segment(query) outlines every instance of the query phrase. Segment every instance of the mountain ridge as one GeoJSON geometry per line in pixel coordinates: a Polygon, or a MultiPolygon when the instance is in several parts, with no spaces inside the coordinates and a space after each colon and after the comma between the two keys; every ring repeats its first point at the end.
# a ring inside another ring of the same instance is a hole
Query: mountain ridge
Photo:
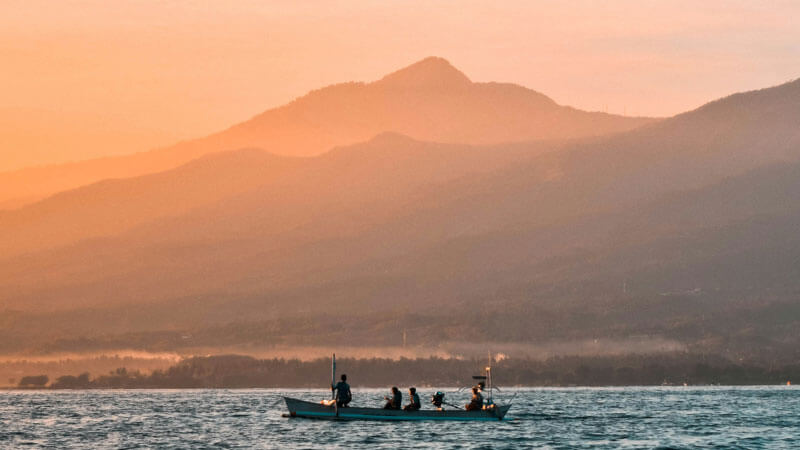
{"type": "Polygon", "coordinates": [[[431,56],[391,73],[372,83],[377,86],[388,86],[406,88],[410,87],[419,88],[435,88],[450,87],[454,88],[463,87],[473,83],[463,72],[461,72],[448,61],[442,57],[431,56]]]}
{"type": "Polygon", "coordinates": [[[520,86],[507,84],[473,83],[443,59],[428,58],[370,83],[343,83],[315,90],[284,105],[268,109],[247,120],[201,138],[183,141],[175,145],[125,156],[110,157],[49,167],[25,169],[0,175],[0,204],[17,204],[106,178],[129,177],[173,168],[207,153],[250,147],[262,148],[270,152],[291,156],[309,156],[321,154],[336,146],[362,142],[384,131],[394,131],[420,140],[464,144],[492,144],[540,139],[566,139],[622,132],[652,121],[648,118],[631,118],[600,113],[591,113],[557,105],[544,95],[520,86]]]}
{"type": "Polygon", "coordinates": [[[217,330],[228,345],[263,345],[298,336],[274,331],[282,318],[293,317],[315,332],[303,341],[338,342],[396,338],[406,324],[419,343],[566,340],[644,336],[678,342],[687,348],[734,357],[797,352],[797,294],[800,290],[800,209],[794,201],[800,194],[800,83],[792,82],[717,100],[689,112],[612,135],[503,144],[460,144],[431,142],[385,130],[360,143],[339,146],[314,157],[265,156],[259,151],[217,154],[160,174],[105,182],[72,192],[74,208],[53,199],[54,213],[23,217],[36,207],[0,214],[0,309],[13,309],[35,328],[22,330],[9,318],[0,328],[0,336],[26,335],[8,347],[63,338],[79,343],[88,335],[133,333],[160,350],[186,344],[158,340],[164,330],[217,330]],[[100,332],[87,317],[109,317],[100,332]],[[331,312],[338,312],[354,326],[343,326],[331,312]],[[255,331],[238,334],[242,322],[255,331]],[[367,319],[386,316],[377,324],[367,319]]]}

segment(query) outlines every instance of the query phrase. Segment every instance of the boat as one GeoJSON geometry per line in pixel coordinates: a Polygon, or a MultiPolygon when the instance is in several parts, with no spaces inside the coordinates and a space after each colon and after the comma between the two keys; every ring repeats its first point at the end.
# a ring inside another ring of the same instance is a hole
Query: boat
{"type": "MultiPolygon", "coordinates": [[[[489,380],[489,395],[484,409],[468,411],[463,409],[422,409],[414,411],[361,407],[337,407],[333,401],[314,402],[288,397],[283,397],[289,412],[283,417],[335,420],[360,420],[393,421],[443,420],[454,421],[502,421],[511,407],[510,403],[506,405],[495,404],[492,398],[491,375],[491,367],[486,367],[487,375],[472,377],[478,379],[489,380]]],[[[332,371],[335,375],[335,354],[332,365],[332,371]]]]}
{"type": "Polygon", "coordinates": [[[390,421],[439,420],[464,421],[494,421],[503,420],[512,405],[497,406],[488,409],[469,411],[452,409],[448,410],[421,409],[416,411],[393,410],[378,408],[370,408],[354,407],[338,408],[334,405],[330,406],[323,404],[288,397],[284,397],[289,412],[288,417],[335,420],[367,420],[390,421]]]}

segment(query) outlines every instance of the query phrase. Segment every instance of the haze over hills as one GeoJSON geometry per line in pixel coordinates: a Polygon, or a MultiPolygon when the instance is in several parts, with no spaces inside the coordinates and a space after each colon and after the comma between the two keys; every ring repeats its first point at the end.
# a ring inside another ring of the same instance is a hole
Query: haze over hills
{"type": "MultiPolygon", "coordinates": [[[[436,144],[391,134],[309,158],[285,158],[254,151],[223,153],[159,174],[91,185],[0,216],[0,235],[6,256],[0,262],[0,306],[19,311],[1,332],[19,340],[7,350],[27,348],[71,336],[82,336],[99,346],[135,342],[150,349],[162,334],[191,329],[196,342],[172,341],[167,346],[201,345],[202,338],[227,345],[264,344],[300,339],[324,342],[389,342],[402,326],[411,328],[419,344],[452,341],[538,342],[555,339],[627,338],[644,334],[719,353],[736,343],[737,356],[763,354],[796,348],[799,245],[794,233],[800,226],[800,209],[793,200],[800,194],[800,81],[732,96],[683,114],[620,134],[579,140],[487,145],[436,144]],[[98,214],[71,216],[79,204],[98,214]],[[226,188],[199,190],[212,179],[226,188]],[[47,325],[46,339],[29,327],[47,325]]],[[[468,80],[438,76],[421,81],[402,72],[380,82],[458,89],[468,80]]]]}
{"type": "Polygon", "coordinates": [[[0,211],[0,226],[9,233],[0,238],[0,253],[8,256],[31,251],[37,251],[70,244],[83,239],[113,235],[160,217],[179,215],[202,205],[211,204],[236,194],[250,190],[271,178],[290,171],[302,162],[297,158],[281,157],[256,149],[245,149],[204,156],[173,170],[124,179],[110,179],[60,193],[34,204],[11,211],[0,211]]]}
{"type": "Polygon", "coordinates": [[[61,105],[55,104],[56,110],[36,108],[0,107],[0,174],[28,167],[77,161],[104,156],[128,154],[181,140],[172,129],[153,129],[128,122],[123,125],[117,117],[109,117],[108,113],[87,113],[60,110],[61,105]]]}
{"type": "MultiPolygon", "coordinates": [[[[251,246],[254,239],[269,246],[283,244],[281,234],[293,233],[305,239],[352,236],[371,224],[387,221],[413,207],[406,204],[408,196],[424,186],[445,184],[468,175],[487,173],[546,150],[557,148],[558,144],[547,142],[489,147],[427,143],[394,134],[383,134],[366,143],[337,149],[313,159],[279,157],[255,150],[225,152],[209,156],[170,171],[128,179],[105,181],[61,194],[22,209],[0,213],[0,228],[7,231],[0,240],[3,255],[22,255],[23,260],[46,259],[96,242],[102,247],[91,250],[97,256],[86,259],[98,261],[100,252],[122,250],[114,244],[108,247],[96,238],[122,236],[121,244],[151,249],[151,240],[172,246],[187,242],[189,251],[196,243],[216,243],[221,239],[233,248],[241,244],[251,246]]],[[[38,279],[43,273],[39,270],[20,266],[7,274],[14,279],[28,278],[38,279]]],[[[58,263],[69,275],[70,283],[76,281],[75,272],[82,264],[58,263]]],[[[133,265],[120,268],[128,272],[147,260],[136,257],[133,265]]],[[[48,272],[47,277],[57,277],[57,269],[48,272]]],[[[103,296],[99,303],[114,301],[103,296]]]]}
{"type": "Polygon", "coordinates": [[[586,137],[626,131],[652,121],[648,118],[632,118],[596,112],[587,112],[560,105],[540,93],[517,85],[497,83],[474,83],[442,58],[429,57],[372,83],[345,83],[316,90],[286,105],[265,111],[249,120],[204,138],[187,141],[170,147],[124,156],[95,159],[81,162],[26,169],[0,174],[0,206],[16,207],[59,191],[76,187],[104,179],[130,177],[174,168],[205,154],[242,148],[261,148],[276,154],[292,156],[318,155],[334,147],[365,141],[382,132],[394,131],[417,139],[449,143],[490,144],[538,139],[558,139],[586,137]]]}

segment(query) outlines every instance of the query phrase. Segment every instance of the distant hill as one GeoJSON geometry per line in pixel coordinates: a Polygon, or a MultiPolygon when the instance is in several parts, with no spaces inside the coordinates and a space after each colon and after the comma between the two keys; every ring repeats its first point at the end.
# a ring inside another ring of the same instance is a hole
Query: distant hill
{"type": "MultiPolygon", "coordinates": [[[[616,135],[582,139],[475,146],[424,142],[392,133],[305,159],[246,153],[214,154],[204,161],[233,161],[215,173],[197,172],[187,186],[213,179],[233,179],[246,168],[264,176],[207,202],[188,201],[171,215],[162,210],[116,234],[96,232],[110,223],[120,226],[113,197],[132,201],[129,192],[149,192],[148,198],[182,199],[170,180],[192,173],[192,164],[156,175],[114,182],[116,195],[102,201],[105,182],[61,195],[75,204],[92,205],[108,223],[71,217],[56,198],[0,216],[0,233],[6,250],[18,253],[0,260],[0,306],[18,311],[1,332],[27,333],[22,324],[47,324],[50,333],[92,335],[104,342],[138,341],[154,346],[179,330],[227,345],[296,341],[381,343],[409,327],[420,342],[520,342],[641,336],[681,341],[689,348],[747,357],[793,353],[797,343],[800,242],[794,235],[800,227],[800,209],[794,200],[800,192],[800,81],[772,88],[733,95],[689,112],[616,135]],[[86,235],[62,235],[49,243],[21,231],[60,223],[81,229],[86,235]]],[[[167,347],[184,345],[180,338],[171,339],[167,347]]]]}
{"type": "Polygon", "coordinates": [[[11,211],[0,211],[0,227],[8,233],[0,238],[0,253],[7,255],[45,250],[86,239],[115,235],[141,224],[163,217],[180,215],[200,206],[214,203],[239,193],[248,191],[300,165],[301,159],[273,155],[258,149],[244,149],[207,155],[177,168],[162,172],[130,178],[104,180],[90,185],[59,193],[39,202],[11,211]]]}
{"type": "MultiPolygon", "coordinates": [[[[392,220],[406,208],[405,199],[417,190],[505,167],[558,146],[554,143],[542,143],[481,147],[428,143],[393,134],[383,134],[365,143],[335,150],[313,159],[278,157],[254,150],[215,154],[170,171],[128,179],[105,181],[64,193],[19,210],[0,213],[0,247],[6,257],[19,253],[21,260],[33,263],[46,260],[55,265],[45,276],[52,280],[65,276],[64,281],[72,284],[82,278],[81,273],[95,280],[114,266],[130,274],[143,269],[142,276],[149,277],[150,257],[163,253],[152,245],[184,246],[187,258],[197,243],[218,244],[220,238],[233,253],[242,245],[261,253],[267,246],[291,244],[321,237],[353,236],[373,225],[392,220]],[[102,267],[87,267],[103,259],[102,254],[115,259],[126,253],[134,258],[102,267]],[[57,261],[86,251],[80,262],[57,261]],[[143,258],[133,255],[141,251],[151,254],[143,258]],[[290,233],[284,243],[279,236],[290,233]],[[122,249],[130,244],[132,253],[122,249]]],[[[0,271],[0,277],[20,286],[29,280],[45,289],[50,289],[37,281],[45,274],[24,262],[9,271],[0,271]]],[[[76,304],[98,304],[82,295],[66,295],[61,290],[56,303],[29,297],[29,306],[72,307],[76,304]]],[[[143,293],[136,288],[117,291],[122,297],[139,296],[143,293]]],[[[122,298],[112,299],[101,293],[100,303],[118,303],[122,298]]],[[[185,266],[190,272],[205,256],[185,266]]],[[[142,277],[129,280],[144,288],[142,277]]],[[[13,302],[18,307],[28,302],[13,302]]],[[[203,282],[193,286],[202,289],[203,282]]]]}
{"type": "Polygon", "coordinates": [[[275,154],[293,156],[319,155],[334,147],[365,141],[382,132],[397,132],[417,139],[447,143],[490,144],[538,139],[561,139],[594,136],[626,131],[652,121],[648,118],[631,118],[596,112],[585,112],[557,104],[542,94],[517,85],[496,83],[474,83],[443,59],[430,57],[372,83],[345,83],[316,90],[286,105],[265,111],[249,120],[204,138],[183,142],[171,147],[125,156],[96,159],[80,162],[27,169],[0,174],[0,205],[16,206],[61,191],[108,178],[130,177],[170,169],[208,153],[245,148],[260,148],[275,154]]]}
{"type": "MultiPolygon", "coordinates": [[[[188,212],[214,211],[214,217],[191,217],[191,223],[180,224],[175,238],[181,239],[224,224],[242,228],[249,220],[237,216],[266,219],[271,223],[262,230],[299,226],[302,222],[281,223],[280,218],[308,220],[308,215],[339,207],[344,202],[391,202],[421,186],[446,182],[471,174],[488,172],[565,145],[558,142],[543,142],[483,147],[422,142],[392,133],[384,133],[364,143],[335,149],[317,158],[297,158],[273,155],[257,148],[210,154],[174,169],[138,177],[107,180],[64,192],[14,211],[0,211],[0,253],[7,257],[18,254],[48,251],[84,240],[117,235],[161,219],[177,225],[188,212]],[[215,208],[225,208],[227,212],[217,212],[215,208]]],[[[161,228],[156,232],[164,238],[173,229],[161,228]]]]}

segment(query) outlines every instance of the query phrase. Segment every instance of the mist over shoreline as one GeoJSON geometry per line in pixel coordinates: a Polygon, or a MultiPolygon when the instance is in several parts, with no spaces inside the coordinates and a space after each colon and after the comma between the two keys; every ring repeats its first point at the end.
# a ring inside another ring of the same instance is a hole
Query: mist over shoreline
{"type": "MultiPolygon", "coordinates": [[[[339,372],[348,374],[348,379],[354,387],[384,387],[388,385],[411,385],[426,388],[448,386],[469,386],[471,375],[483,373],[487,364],[491,364],[495,383],[501,386],[599,386],[730,385],[786,384],[800,375],[800,365],[767,366],[741,363],[708,356],[674,352],[657,355],[583,356],[565,356],[536,360],[499,355],[490,361],[482,358],[357,358],[336,358],[339,372]]],[[[22,376],[17,382],[17,388],[84,389],[220,388],[323,388],[329,382],[330,358],[321,358],[305,361],[294,359],[258,359],[241,355],[220,355],[188,358],[164,368],[155,368],[148,372],[122,366],[110,371],[93,375],[87,371],[53,377],[42,373],[22,376]]]]}

